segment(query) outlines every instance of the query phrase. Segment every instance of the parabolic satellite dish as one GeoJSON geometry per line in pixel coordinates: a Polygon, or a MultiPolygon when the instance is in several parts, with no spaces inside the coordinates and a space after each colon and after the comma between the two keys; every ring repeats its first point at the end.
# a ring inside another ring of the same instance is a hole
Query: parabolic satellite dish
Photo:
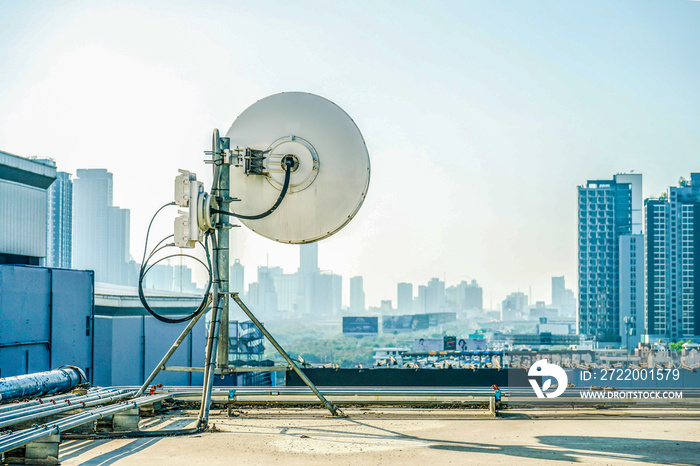
{"type": "Polygon", "coordinates": [[[230,170],[230,195],[242,200],[231,203],[230,210],[241,215],[256,215],[269,209],[279,197],[285,178],[284,157],[291,155],[294,161],[287,192],[278,208],[267,217],[255,220],[241,219],[241,222],[256,233],[279,242],[297,244],[313,242],[328,237],[343,228],[355,215],[364,201],[369,184],[370,174],[369,155],[363,138],[356,124],[342,109],[332,102],[314,94],[298,92],[287,92],[266,97],[246,109],[235,121],[227,133],[231,149],[251,149],[255,155],[250,157],[251,151],[246,151],[245,166],[232,166],[230,170]],[[252,171],[264,176],[251,175],[252,171]]]}

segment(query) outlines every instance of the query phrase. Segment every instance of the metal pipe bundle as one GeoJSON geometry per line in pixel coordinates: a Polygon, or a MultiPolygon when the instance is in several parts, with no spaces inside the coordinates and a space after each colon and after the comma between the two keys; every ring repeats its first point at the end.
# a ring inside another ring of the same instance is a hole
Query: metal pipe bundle
{"type": "MultiPolygon", "coordinates": [[[[9,403],[0,405],[0,415],[8,411],[12,411],[18,409],[18,404],[20,408],[21,407],[26,407],[39,405],[44,403],[63,400],[73,398],[79,395],[72,393],[46,397],[40,400],[39,398],[34,399],[30,400],[25,400],[20,403],[9,403]]],[[[94,389],[89,390],[89,393],[96,393],[96,390],[100,391],[103,389],[94,389]]]]}
{"type": "Polygon", "coordinates": [[[35,440],[75,428],[81,425],[119,412],[166,399],[172,398],[173,394],[161,394],[159,395],[145,396],[111,405],[94,408],[65,418],[61,420],[33,427],[25,430],[19,431],[0,437],[0,454],[19,447],[35,440]]]}
{"type": "Polygon", "coordinates": [[[30,407],[25,409],[14,411],[4,415],[0,415],[0,428],[17,424],[78,409],[83,409],[98,405],[112,403],[132,396],[132,391],[116,391],[106,392],[94,395],[79,397],[64,401],[60,401],[55,404],[49,403],[35,407],[30,407]]]}
{"type": "Polygon", "coordinates": [[[65,366],[58,369],[49,371],[4,378],[0,378],[0,402],[4,402],[13,400],[47,395],[69,391],[78,385],[87,381],[83,371],[79,368],[72,366],[65,366]]]}

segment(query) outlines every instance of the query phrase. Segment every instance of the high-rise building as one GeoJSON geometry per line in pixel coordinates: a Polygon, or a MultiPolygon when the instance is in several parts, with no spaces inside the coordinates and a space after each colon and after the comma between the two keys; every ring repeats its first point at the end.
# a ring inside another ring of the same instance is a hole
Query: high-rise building
{"type": "MultiPolygon", "coordinates": [[[[610,180],[589,180],[586,185],[578,188],[579,301],[578,324],[579,333],[600,343],[625,344],[629,332],[624,319],[643,315],[643,304],[637,300],[639,289],[643,287],[644,269],[633,266],[644,252],[636,249],[642,233],[642,174],[617,174],[610,180]],[[625,279],[625,286],[621,287],[621,281],[625,279]],[[623,302],[626,309],[622,313],[623,302]]],[[[638,324],[638,317],[634,317],[634,325],[638,324]]]]}
{"type": "Polygon", "coordinates": [[[365,296],[363,288],[363,277],[360,276],[350,277],[350,311],[354,313],[364,313],[366,309],[365,296]]]}
{"type": "Polygon", "coordinates": [[[477,284],[476,280],[471,280],[471,284],[465,281],[461,281],[458,285],[447,288],[445,292],[446,296],[446,303],[448,308],[456,310],[483,310],[483,292],[481,287],[477,284]]]}
{"type": "Polygon", "coordinates": [[[566,289],[565,284],[565,276],[559,277],[551,277],[551,302],[554,307],[559,306],[563,300],[563,297],[566,289]]]}
{"type": "Polygon", "coordinates": [[[428,287],[424,285],[419,285],[417,295],[414,299],[414,307],[413,305],[414,312],[422,313],[433,312],[428,309],[428,287]]]}
{"type": "Polygon", "coordinates": [[[478,284],[476,280],[472,280],[469,284],[464,283],[462,299],[462,309],[471,310],[483,310],[483,289],[478,284]]]}
{"type": "Polygon", "coordinates": [[[528,305],[528,296],[524,293],[519,291],[509,294],[501,304],[501,320],[505,321],[512,320],[523,317],[524,312],[528,305]]]}
{"type": "Polygon", "coordinates": [[[95,270],[95,282],[103,282],[124,285],[135,285],[135,277],[130,262],[129,244],[130,218],[129,210],[113,206],[113,183],[112,174],[104,169],[79,169],[73,183],[73,237],[72,264],[74,268],[95,270]]]}
{"type": "Polygon", "coordinates": [[[700,173],[691,173],[691,181],[681,180],[678,187],[670,187],[667,193],[659,199],[649,199],[645,200],[646,216],[646,241],[647,275],[646,299],[647,313],[646,331],[653,338],[665,338],[672,341],[677,339],[700,336],[700,292],[696,292],[700,287],[700,257],[694,253],[700,250],[700,173]]]}
{"type": "Polygon", "coordinates": [[[244,292],[244,276],[245,268],[241,263],[239,259],[235,259],[233,264],[230,267],[230,290],[233,292],[238,292],[242,296],[244,292]]]}
{"type": "Polygon", "coordinates": [[[318,242],[300,244],[300,262],[299,271],[307,273],[319,272],[318,261],[318,242]]]}
{"type": "Polygon", "coordinates": [[[297,273],[297,307],[300,314],[307,315],[316,312],[317,301],[315,304],[317,290],[320,282],[320,271],[318,267],[318,243],[300,244],[300,264],[297,273]]]}
{"type": "Polygon", "coordinates": [[[397,311],[400,313],[411,313],[413,310],[413,285],[410,283],[397,283],[397,311]]]}
{"type": "Polygon", "coordinates": [[[644,295],[644,260],[645,256],[644,247],[644,236],[640,234],[619,236],[619,273],[620,311],[619,320],[621,339],[620,343],[629,349],[634,349],[641,340],[645,332],[644,295]]]}
{"type": "Polygon", "coordinates": [[[184,293],[197,293],[197,287],[193,280],[193,272],[191,268],[186,265],[173,265],[173,290],[184,293]]]}
{"type": "Polygon", "coordinates": [[[136,285],[136,281],[129,266],[131,260],[130,251],[130,210],[121,208],[114,206],[110,206],[109,211],[109,245],[107,251],[109,276],[115,277],[109,282],[126,285],[136,285]]]}
{"type": "Polygon", "coordinates": [[[298,281],[298,274],[288,274],[280,273],[273,276],[274,284],[274,288],[277,298],[277,310],[281,312],[286,316],[290,316],[290,313],[296,312],[299,306],[298,301],[299,296],[298,281]]]}
{"type": "MultiPolygon", "coordinates": [[[[71,268],[72,250],[72,183],[70,174],[63,172],[56,172],[56,179],[47,190],[47,218],[46,256],[42,263],[45,267],[71,268]]],[[[39,162],[55,167],[56,165],[54,159],[35,159],[39,162]]]]}
{"type": "Polygon", "coordinates": [[[321,316],[333,315],[337,315],[342,308],[342,276],[324,271],[320,276],[320,280],[316,295],[318,298],[315,308],[317,309],[321,316]]]}
{"type": "Polygon", "coordinates": [[[570,317],[576,314],[574,291],[566,288],[565,281],[565,276],[560,277],[552,277],[551,282],[551,302],[552,306],[560,311],[558,315],[570,317]]]}
{"type": "Polygon", "coordinates": [[[445,283],[437,278],[432,278],[428,283],[426,297],[426,312],[440,312],[444,310],[445,306],[445,283]]]}
{"type": "Polygon", "coordinates": [[[146,288],[169,291],[175,290],[174,285],[174,267],[171,265],[163,263],[159,263],[151,267],[145,277],[143,285],[146,288]]]}
{"type": "Polygon", "coordinates": [[[260,287],[258,282],[254,282],[249,285],[247,297],[248,302],[250,306],[258,306],[260,301],[260,287]]]}
{"type": "Polygon", "coordinates": [[[48,200],[47,223],[47,254],[45,263],[47,267],[71,268],[72,260],[72,183],[70,174],[63,172],[57,172],[57,178],[47,191],[48,200]]]}
{"type": "Polygon", "coordinates": [[[277,294],[275,288],[275,277],[283,274],[282,268],[278,267],[273,267],[259,266],[257,270],[257,302],[254,302],[257,306],[256,310],[265,318],[269,318],[275,314],[278,310],[278,303],[277,294]]]}

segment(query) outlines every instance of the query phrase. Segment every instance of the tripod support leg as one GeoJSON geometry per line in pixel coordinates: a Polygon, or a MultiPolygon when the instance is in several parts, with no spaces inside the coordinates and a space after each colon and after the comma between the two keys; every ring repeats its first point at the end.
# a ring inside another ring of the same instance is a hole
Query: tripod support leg
{"type": "Polygon", "coordinates": [[[239,306],[268,340],[283,357],[291,367],[331,413],[334,416],[345,416],[338,408],[334,406],[321,394],[313,383],[294,362],[287,353],[264,327],[247,306],[242,301],[237,293],[233,293],[232,298],[239,306]]]}
{"type": "Polygon", "coordinates": [[[148,387],[148,386],[155,378],[163,368],[167,362],[194,327],[200,319],[206,312],[206,305],[204,310],[196,317],[191,320],[174,343],[169,350],[154,369],[150,375],[145,381],[139,390],[133,397],[138,397],[142,395],[148,387]]]}
{"type": "Polygon", "coordinates": [[[206,351],[205,366],[202,397],[198,422],[198,427],[201,431],[207,427],[212,395],[214,373],[216,365],[221,311],[221,303],[224,297],[218,293],[218,289],[214,290],[214,304],[212,308],[212,314],[206,351]]]}

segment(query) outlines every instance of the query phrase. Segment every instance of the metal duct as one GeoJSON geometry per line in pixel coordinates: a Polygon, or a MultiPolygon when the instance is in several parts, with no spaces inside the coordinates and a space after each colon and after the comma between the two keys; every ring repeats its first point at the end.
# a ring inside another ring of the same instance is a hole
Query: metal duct
{"type": "Polygon", "coordinates": [[[42,396],[69,391],[78,385],[88,381],[84,373],[80,368],[73,366],[63,366],[59,369],[43,372],[23,375],[5,378],[0,378],[0,402],[4,402],[18,399],[42,396]]]}

